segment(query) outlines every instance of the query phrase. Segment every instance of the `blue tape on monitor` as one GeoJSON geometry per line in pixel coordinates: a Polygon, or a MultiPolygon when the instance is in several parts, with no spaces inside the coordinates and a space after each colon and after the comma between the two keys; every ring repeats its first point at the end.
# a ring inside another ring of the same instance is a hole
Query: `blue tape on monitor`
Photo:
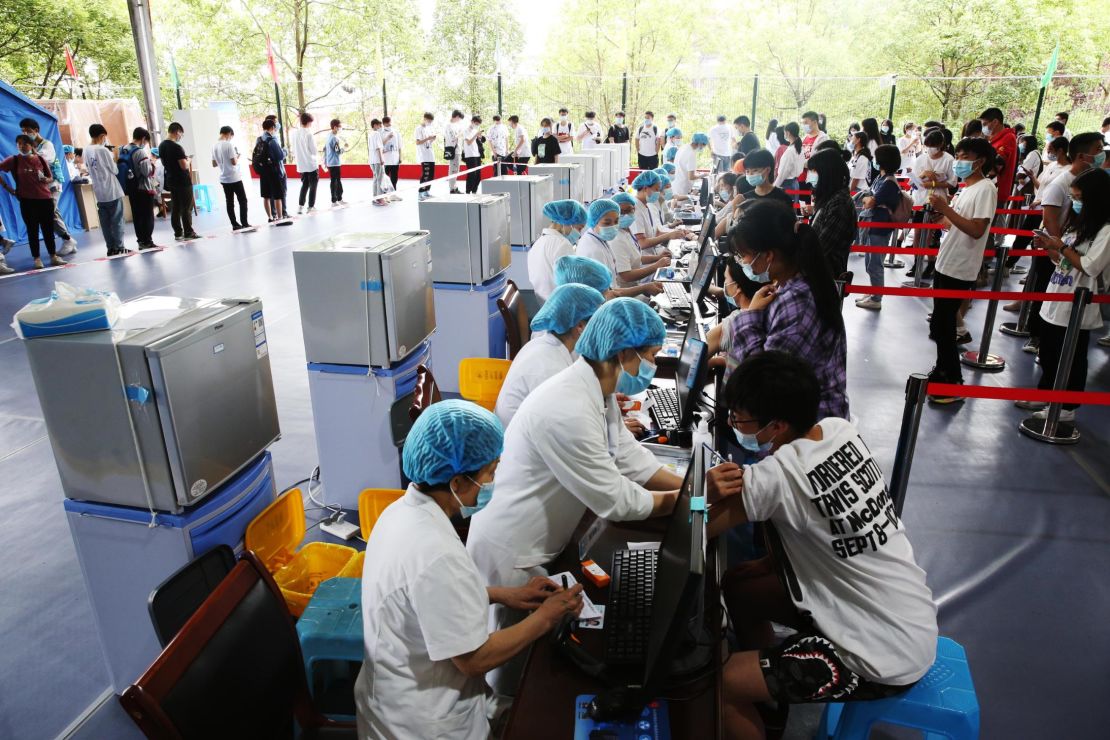
{"type": "Polygon", "coordinates": [[[369,292],[381,292],[383,287],[382,281],[360,281],[360,289],[369,292]]]}
{"type": "Polygon", "coordinates": [[[126,389],[126,396],[129,400],[137,403],[141,405],[146,403],[151,398],[151,393],[147,388],[136,385],[129,385],[126,389]]]}
{"type": "Polygon", "coordinates": [[[692,524],[692,516],[695,511],[701,512],[704,514],[707,510],[707,499],[703,495],[698,497],[690,497],[689,520],[692,524]]]}
{"type": "Polygon", "coordinates": [[[615,740],[670,740],[671,736],[669,721],[668,706],[666,700],[654,700],[643,709],[639,717],[633,720],[613,721],[596,721],[587,716],[587,709],[595,694],[577,695],[575,702],[575,727],[574,740],[592,740],[599,737],[615,740]]]}

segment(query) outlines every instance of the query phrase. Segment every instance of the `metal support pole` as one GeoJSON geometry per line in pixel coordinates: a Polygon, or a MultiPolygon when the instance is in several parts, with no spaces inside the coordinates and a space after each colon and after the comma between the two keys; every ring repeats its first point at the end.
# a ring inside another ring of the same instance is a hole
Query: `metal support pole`
{"type": "MultiPolygon", "coordinates": [[[[1017,322],[1004,322],[1000,327],[1001,332],[1010,336],[1026,338],[1030,336],[1028,325],[1034,302],[1022,299],[1017,322]]],[[[1027,274],[1023,292],[1030,293],[1035,290],[1035,282],[1036,264],[1035,262],[1027,274]]]]}
{"type": "Polygon", "coordinates": [[[383,75],[382,84],[382,94],[383,112],[383,116],[389,115],[387,92],[387,85],[385,79],[383,75]]]}
{"type": "Polygon", "coordinates": [[[274,85],[277,109],[279,135],[281,147],[285,150],[286,144],[285,137],[284,114],[281,100],[280,87],[276,81],[274,85]]]}
{"type": "Polygon", "coordinates": [[[894,120],[894,113],[896,94],[896,77],[893,85],[892,83],[891,89],[888,113],[888,120],[889,118],[893,124],[894,120]]]}
{"type": "Polygon", "coordinates": [[[1040,88],[1033,125],[1030,131],[1035,132],[1039,131],[1039,121],[1047,88],[1043,86],[1040,88]]]}
{"type": "MultiPolygon", "coordinates": [[[[994,328],[998,305],[998,299],[991,299],[988,304],[979,350],[965,351],[961,357],[961,362],[965,365],[987,371],[1001,371],[1005,366],[1005,361],[1001,356],[990,354],[989,350],[994,328]]],[[[1009,248],[1005,246],[996,247],[996,267],[991,287],[992,292],[997,292],[1001,290],[1004,277],[1004,265],[1009,253],[1009,248]]]]}
{"type": "Polygon", "coordinates": [[[897,444],[889,491],[896,513],[901,517],[923,409],[927,393],[928,377],[923,374],[913,374],[908,377],[905,395],[905,404],[899,436],[897,444]]]}
{"type": "Polygon", "coordinates": [[[127,0],[128,8],[136,52],[137,62],[146,110],[148,128],[151,134],[151,142],[155,145],[160,142],[164,124],[153,39],[150,13],[147,0],[127,0]]]}
{"type": "Polygon", "coordinates": [[[751,111],[751,129],[755,131],[756,125],[757,104],[759,85],[759,75],[758,73],[754,75],[753,84],[753,91],[751,111]]]}
{"type": "MultiPolygon", "coordinates": [[[[1084,310],[1091,299],[1091,291],[1087,288],[1077,288],[1073,296],[1071,313],[1066,331],[1057,372],[1053,386],[1053,391],[1062,391],[1066,389],[1076,351],[1084,310]]],[[[1030,417],[1021,422],[1019,431],[1037,440],[1054,444],[1075,444],[1080,440],[1080,434],[1074,423],[1060,421],[1061,403],[1049,403],[1047,418],[1043,419],[1030,417]]]]}
{"type": "Polygon", "coordinates": [[[497,86],[498,108],[498,115],[503,115],[503,95],[502,74],[499,70],[497,73],[497,86]]]}
{"type": "MultiPolygon", "coordinates": [[[[915,255],[914,274],[912,281],[903,281],[902,286],[917,288],[923,287],[924,281],[923,276],[928,257],[924,255],[915,255]]],[[[924,248],[927,238],[928,231],[924,229],[915,229],[913,244],[913,248],[924,248]]],[[[930,205],[926,203],[921,212],[915,212],[913,223],[925,223],[932,210],[930,205]]]]}
{"type": "Polygon", "coordinates": [[[184,107],[182,101],[180,87],[175,85],[175,96],[178,110],[184,110],[184,107]]]}
{"type": "Polygon", "coordinates": [[[628,76],[627,71],[622,73],[622,97],[621,110],[626,113],[626,117],[628,113],[627,108],[628,82],[628,76]]]}

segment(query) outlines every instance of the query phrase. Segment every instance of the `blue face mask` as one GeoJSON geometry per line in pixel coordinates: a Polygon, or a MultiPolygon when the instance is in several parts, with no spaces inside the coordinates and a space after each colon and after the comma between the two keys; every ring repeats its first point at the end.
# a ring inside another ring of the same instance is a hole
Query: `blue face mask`
{"type": "Polygon", "coordinates": [[[663,193],[663,198],[666,200],[670,200],[673,196],[673,189],[667,188],[663,193]]]}
{"type": "Polygon", "coordinates": [[[734,428],[733,431],[738,443],[743,449],[756,454],[765,454],[770,451],[773,445],[773,439],[761,444],[758,440],[758,434],[762,432],[766,426],[754,434],[745,434],[734,428]]]}
{"type": "Polygon", "coordinates": [[[761,173],[754,173],[749,175],[746,175],[746,179],[748,183],[754,187],[758,187],[765,182],[765,176],[761,173]]]}
{"type": "Polygon", "coordinates": [[[1080,214],[1082,210],[1083,203],[1080,201],[1073,200],[1071,205],[1073,210],[1075,214],[1080,214]]]}
{"type": "Polygon", "coordinates": [[[460,515],[464,518],[469,518],[486,507],[492,498],[494,487],[494,482],[479,484],[468,476],[466,476],[470,481],[479,486],[479,490],[475,506],[468,506],[462,503],[453,490],[451,491],[456,501],[460,506],[460,515]]]}
{"type": "Polygon", "coordinates": [[[607,242],[611,241],[618,236],[619,230],[617,226],[608,226],[606,227],[599,227],[596,232],[601,239],[607,242]]]}
{"type": "Polygon", "coordinates": [[[725,289],[724,295],[725,299],[729,306],[737,310],[739,307],[737,303],[736,298],[728,294],[727,289],[725,289]]]}
{"type": "Polygon", "coordinates": [[[971,175],[973,171],[973,162],[966,160],[957,160],[954,164],[954,173],[961,179],[965,179],[971,175]]]}
{"type": "Polygon", "coordinates": [[[659,192],[655,192],[649,196],[649,202],[662,202],[662,194],[659,192]]]}
{"type": "Polygon", "coordinates": [[[569,233],[565,235],[568,240],[572,245],[576,244],[579,240],[581,235],[577,229],[572,229],[569,233]]]}
{"type": "Polygon", "coordinates": [[[1097,169],[1102,168],[1105,163],[1106,159],[1106,153],[1103,151],[1095,155],[1092,161],[1093,167],[1097,169]]]}
{"type": "Polygon", "coordinates": [[[653,123],[652,119],[645,118],[644,120],[644,124],[642,124],[646,127],[651,127],[653,123]]]}
{"type": "Polygon", "coordinates": [[[1026,148],[1024,144],[1020,144],[1018,148],[1019,153],[1023,154],[1026,152],[1026,148]]]}
{"type": "Polygon", "coordinates": [[[632,214],[626,214],[619,217],[618,225],[620,229],[629,229],[634,223],[636,217],[632,214]]]}
{"type": "Polygon", "coordinates": [[[878,162],[873,160],[871,164],[872,164],[872,169],[875,171],[880,171],[880,166],[878,162]]]}
{"type": "Polygon", "coordinates": [[[731,193],[726,190],[718,191],[718,196],[720,200],[724,201],[728,201],[731,197],[731,193]]]}
{"type": "Polygon", "coordinates": [[[622,368],[616,387],[616,392],[631,396],[644,392],[650,385],[655,376],[656,366],[641,357],[638,374],[633,376],[622,368]]]}
{"type": "Polygon", "coordinates": [[[819,178],[818,174],[815,170],[809,169],[811,170],[807,170],[807,178],[806,182],[815,188],[817,185],[819,178]]]}
{"type": "Polygon", "coordinates": [[[769,268],[760,273],[755,273],[753,269],[752,264],[741,262],[741,268],[749,280],[763,284],[770,283],[769,268]]]}
{"type": "Polygon", "coordinates": [[[1045,138],[1046,142],[1046,144],[1051,142],[1056,137],[1052,134],[1046,134],[1045,138]]]}

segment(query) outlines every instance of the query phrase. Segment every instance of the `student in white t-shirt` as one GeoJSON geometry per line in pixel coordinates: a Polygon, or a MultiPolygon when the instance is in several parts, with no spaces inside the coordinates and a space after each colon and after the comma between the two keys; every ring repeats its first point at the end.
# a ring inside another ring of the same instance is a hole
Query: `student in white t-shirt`
{"type": "Polygon", "coordinates": [[[374,197],[374,205],[387,205],[385,181],[386,183],[386,171],[384,161],[384,154],[381,134],[382,122],[376,118],[371,120],[371,130],[368,141],[369,153],[369,162],[371,166],[373,178],[372,183],[372,193],[374,197]]]}
{"type": "Polygon", "coordinates": [[[728,171],[731,163],[733,132],[727,124],[726,116],[720,115],[717,118],[717,124],[709,130],[708,135],[710,143],[710,149],[713,157],[714,167],[713,172],[719,173],[728,171]]]}
{"type": "Polygon", "coordinates": [[[849,188],[852,193],[868,188],[872,173],[873,151],[870,147],[870,140],[867,133],[861,130],[852,135],[852,156],[849,162],[849,171],[850,179],[849,188]]]}
{"type": "MultiPolygon", "coordinates": [[[[948,204],[947,193],[934,193],[928,200],[948,230],[942,241],[936,263],[933,288],[937,290],[970,290],[974,288],[983,262],[983,255],[990,236],[989,230],[997,204],[997,188],[989,178],[994,171],[996,152],[985,138],[965,138],[956,147],[955,174],[967,184],[952,204],[948,204]]],[[[930,336],[936,344],[937,354],[936,364],[930,374],[931,382],[957,384],[963,383],[957,338],[957,319],[964,299],[954,298],[935,298],[930,324],[930,336]]],[[[928,400],[941,404],[960,402],[965,399],[954,395],[931,395],[928,400]]]]}
{"type": "Polygon", "coordinates": [[[389,192],[389,200],[401,200],[401,196],[396,194],[396,188],[399,176],[399,167],[401,159],[401,135],[392,127],[391,116],[382,116],[382,128],[379,134],[382,146],[382,159],[385,171],[390,181],[389,192]]]}
{"type": "Polygon", "coordinates": [[[319,167],[315,142],[312,130],[313,116],[306,112],[300,115],[300,126],[290,133],[291,145],[295,160],[295,165],[301,181],[301,185],[298,199],[299,203],[298,214],[305,212],[307,199],[307,210],[311,212],[315,210],[316,193],[319,180],[319,167]]]}
{"type": "Polygon", "coordinates": [[[220,136],[212,151],[212,165],[219,168],[218,178],[225,195],[227,212],[234,231],[252,228],[247,217],[247,200],[239,163],[241,156],[237,146],[233,141],[234,131],[230,126],[223,126],[220,130],[220,136]],[[237,219],[234,205],[237,199],[240,216],[237,219]]]}
{"type": "Polygon", "coordinates": [[[642,170],[650,170],[655,168],[659,165],[660,138],[659,129],[654,123],[652,111],[646,111],[643,120],[638,127],[636,133],[637,167],[642,170]]]}
{"type": "Polygon", "coordinates": [[[560,153],[565,154],[573,154],[574,150],[573,143],[573,137],[575,130],[574,125],[569,118],[569,111],[565,108],[560,108],[559,112],[559,116],[554,128],[554,133],[560,147],[560,153]]]}
{"type": "Polygon", "coordinates": [[[903,135],[898,139],[897,144],[901,157],[901,164],[900,171],[907,174],[912,168],[915,160],[921,148],[921,139],[920,132],[913,122],[907,122],[903,127],[903,135]]]}
{"type": "Polygon", "coordinates": [[[588,110],[585,114],[585,120],[581,125],[575,138],[580,144],[580,150],[587,151],[596,148],[602,141],[603,133],[600,125],[596,119],[596,113],[588,110]]]}
{"type": "MultiPolygon", "coordinates": [[[[421,125],[415,129],[414,138],[417,149],[417,159],[421,166],[421,172],[420,183],[425,183],[434,179],[435,157],[434,145],[438,135],[434,127],[434,114],[430,112],[424,112],[421,125]]],[[[423,200],[430,197],[430,186],[424,186],[419,189],[418,199],[423,200]]]]}
{"type": "Polygon", "coordinates": [[[725,662],[721,722],[728,737],[762,737],[763,724],[754,703],[772,701],[782,704],[880,699],[902,694],[926,674],[935,660],[938,631],[935,602],[888,490],[880,466],[853,425],[844,419],[818,417],[820,389],[811,365],[803,357],[772,349],[746,358],[731,374],[724,392],[731,428],[741,446],[762,460],[743,467],[720,465],[706,476],[721,498],[711,502],[710,537],[747,522],[763,522],[776,546],[769,557],[744,563],[725,572],[720,585],[735,628],[739,649],[725,662]],[[776,646],[771,621],[797,631],[776,646]]]}
{"type": "Polygon", "coordinates": [[[526,130],[520,123],[518,115],[510,115],[509,120],[509,127],[512,138],[510,146],[510,158],[514,164],[513,172],[508,174],[523,174],[530,158],[531,148],[531,143],[526,130]]]}
{"type": "MultiPolygon", "coordinates": [[[[509,157],[509,130],[502,120],[500,115],[493,115],[493,124],[487,135],[492,154],[492,162],[497,163],[507,161],[509,157]]],[[[494,177],[509,173],[499,165],[493,170],[494,177]]]]}
{"type": "Polygon", "coordinates": [[[947,193],[948,187],[955,187],[958,183],[953,167],[955,158],[943,149],[945,141],[943,133],[938,129],[928,131],[923,141],[925,149],[915,160],[911,172],[912,196],[915,205],[923,206],[933,192],[947,193]]]}
{"type": "MultiPolygon", "coordinates": [[[[460,171],[462,159],[462,148],[461,133],[464,127],[464,114],[457,109],[452,112],[450,122],[444,132],[445,157],[448,163],[448,175],[455,175],[460,171]]],[[[456,178],[449,181],[449,192],[453,194],[459,194],[459,180],[456,178]]]]}

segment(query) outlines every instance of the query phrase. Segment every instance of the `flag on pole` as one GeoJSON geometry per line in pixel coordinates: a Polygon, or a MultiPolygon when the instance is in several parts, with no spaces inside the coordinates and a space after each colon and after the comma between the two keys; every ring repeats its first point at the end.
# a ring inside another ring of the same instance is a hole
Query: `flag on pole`
{"type": "Polygon", "coordinates": [[[68,43],[64,45],[64,55],[67,72],[72,79],[77,80],[79,78],[68,43]]]}
{"type": "Polygon", "coordinates": [[[1058,65],[1059,50],[1060,50],[1059,42],[1058,40],[1049,62],[1047,69],[1041,81],[1041,88],[1046,88],[1050,85],[1058,65]]]}
{"type": "Polygon", "coordinates": [[[266,36],[266,43],[267,61],[271,77],[274,84],[278,84],[279,81],[276,63],[269,33],[266,36]]]}
{"type": "Polygon", "coordinates": [[[181,78],[180,78],[174,55],[171,53],[171,71],[172,81],[175,89],[180,89],[181,85],[181,78]]]}
{"type": "Polygon", "coordinates": [[[381,32],[379,31],[376,38],[376,49],[375,53],[376,59],[376,73],[378,79],[384,81],[384,63],[383,56],[381,32]]]}

